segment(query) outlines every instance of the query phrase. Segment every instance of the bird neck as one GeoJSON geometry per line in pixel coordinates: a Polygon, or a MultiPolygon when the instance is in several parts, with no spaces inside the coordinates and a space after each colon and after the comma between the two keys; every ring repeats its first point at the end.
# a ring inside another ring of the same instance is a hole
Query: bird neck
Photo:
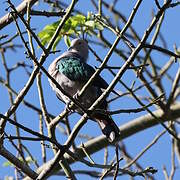
{"type": "Polygon", "coordinates": [[[82,55],[84,54],[80,52],[75,50],[70,50],[72,51],[68,51],[67,55],[68,53],[68,56],[74,56],[80,58],[84,63],[85,61],[86,63],[88,56],[82,55]]]}

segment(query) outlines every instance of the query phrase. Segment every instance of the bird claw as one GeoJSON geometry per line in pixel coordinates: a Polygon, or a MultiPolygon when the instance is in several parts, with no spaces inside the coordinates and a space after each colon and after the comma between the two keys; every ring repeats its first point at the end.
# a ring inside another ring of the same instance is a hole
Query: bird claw
{"type": "Polygon", "coordinates": [[[73,97],[74,99],[78,101],[79,97],[79,93],[78,92],[74,94],[73,97]]]}
{"type": "MultiPolygon", "coordinates": [[[[75,112],[74,111],[75,106],[71,106],[71,101],[70,101],[66,103],[65,109],[71,112],[75,112]]],[[[79,97],[78,91],[77,93],[73,95],[73,97],[77,102],[79,97]]]]}
{"type": "Polygon", "coordinates": [[[65,110],[72,112],[73,112],[72,107],[70,107],[71,103],[70,101],[66,103],[65,110]]]}

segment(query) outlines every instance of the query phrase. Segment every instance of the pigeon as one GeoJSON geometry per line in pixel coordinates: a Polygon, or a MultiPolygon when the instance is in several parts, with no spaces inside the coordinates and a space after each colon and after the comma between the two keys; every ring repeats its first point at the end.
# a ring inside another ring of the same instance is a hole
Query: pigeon
{"type": "MultiPolygon", "coordinates": [[[[71,45],[68,50],[58,57],[51,63],[48,69],[49,74],[54,78],[64,91],[72,97],[77,97],[77,99],[84,108],[87,109],[92,105],[108,86],[107,82],[99,75],[94,79],[83,95],[78,97],[76,96],[78,93],[95,72],[94,68],[86,63],[88,58],[89,51],[88,44],[84,39],[77,38],[71,41],[71,45]]],[[[107,100],[105,99],[98,105],[97,109],[102,111],[95,111],[92,115],[91,119],[97,122],[101,128],[102,132],[107,138],[110,143],[114,142],[120,135],[120,131],[118,127],[115,123],[110,115],[106,113],[108,106],[107,100]]],[[[63,94],[49,78],[50,85],[59,99],[68,105],[70,101],[69,97],[63,94]]],[[[83,114],[81,108],[75,107],[75,111],[79,113],[79,114],[83,114]]]]}

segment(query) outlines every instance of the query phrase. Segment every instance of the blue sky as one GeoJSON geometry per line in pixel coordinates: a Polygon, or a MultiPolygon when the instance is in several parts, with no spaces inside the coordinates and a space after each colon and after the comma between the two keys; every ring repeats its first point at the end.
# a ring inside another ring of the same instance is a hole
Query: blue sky
{"type": "MultiPolygon", "coordinates": [[[[159,170],[155,177],[157,179],[163,179],[164,177],[162,170],[163,165],[165,165],[169,173],[171,169],[171,138],[167,133],[148,151],[145,154],[138,162],[145,167],[151,166],[159,170]]],[[[161,31],[167,42],[169,50],[173,50],[173,45],[176,44],[178,48],[180,41],[180,27],[178,23],[180,15],[180,6],[173,9],[169,9],[166,14],[164,22],[162,26],[161,31]]],[[[156,135],[164,129],[160,126],[156,126],[132,136],[124,140],[127,147],[128,151],[134,157],[153,140],[156,135]]],[[[149,25],[152,19],[151,15],[153,10],[157,12],[154,1],[149,1],[145,0],[142,4],[132,24],[141,37],[146,29],[149,25]]],[[[43,75],[42,78],[45,100],[48,111],[57,116],[64,108],[64,104],[58,101],[47,80],[47,76],[43,75]]],[[[20,105],[17,111],[17,117],[22,124],[34,130],[38,130],[38,116],[30,110],[22,105],[20,105]]],[[[22,68],[11,75],[12,87],[19,91],[23,88],[28,79],[28,77],[22,68]]],[[[25,61],[29,64],[33,63],[25,59],[24,50],[20,49],[16,53],[10,50],[6,53],[6,57],[9,68],[19,61],[25,61]]],[[[36,34],[46,25],[55,22],[59,18],[32,17],[32,27],[36,27],[36,34]]],[[[133,100],[128,98],[122,98],[122,100],[115,102],[110,105],[110,109],[129,108],[136,108],[140,106],[133,100]]],[[[121,11],[127,17],[129,16],[132,9],[135,4],[135,1],[127,0],[121,0],[116,4],[116,9],[121,11]]],[[[10,105],[8,99],[8,94],[5,88],[0,84],[0,113],[5,113],[10,105]]],[[[123,124],[146,113],[146,112],[135,114],[120,114],[113,116],[117,123],[119,125],[123,124]]],[[[101,135],[98,125],[88,120],[88,124],[85,125],[80,132],[89,134],[95,136],[101,135]]],[[[39,101],[36,83],[35,81],[32,87],[31,86],[30,92],[26,95],[25,99],[35,105],[39,106],[39,101]]],[[[75,8],[82,10],[86,15],[89,10],[89,12],[97,13],[90,2],[90,1],[79,0],[75,8]]],[[[9,167],[1,167],[5,159],[0,156],[0,180],[6,175],[13,175],[13,168],[9,167]]],[[[156,52],[153,52],[153,58],[158,64],[163,65],[169,60],[168,57],[156,52]]],[[[12,24],[1,30],[0,35],[8,33],[11,37],[16,33],[16,29],[14,23],[10,23],[12,24]]],[[[40,164],[42,163],[38,156],[40,145],[32,142],[30,146],[25,142],[26,145],[30,147],[31,152],[35,155],[40,164]]],[[[122,79],[126,84],[130,86],[133,80],[137,80],[135,75],[129,71],[123,77],[122,79]]],[[[117,65],[121,66],[124,62],[115,54],[113,54],[109,61],[109,65],[117,65]]],[[[108,51],[108,49],[91,45],[96,51],[99,56],[103,59],[108,51]]],[[[99,153],[93,154],[92,157],[98,163],[103,163],[103,150],[99,153]]],[[[8,6],[4,1],[0,1],[0,18],[6,13],[4,9],[8,6]]],[[[56,54],[49,56],[43,66],[47,69],[52,60],[60,54],[56,54]]],[[[72,165],[73,170],[81,169],[82,168],[87,169],[89,168],[79,162],[72,165]]],[[[110,83],[113,77],[105,71],[100,75],[102,75],[106,81],[110,83]]],[[[91,53],[88,62],[93,66],[98,66],[99,64],[95,59],[91,53]]],[[[58,50],[65,51],[67,48],[63,39],[57,47],[58,50]]],[[[79,115],[72,115],[71,128],[76,123],[79,118],[79,115]]],[[[43,9],[47,10],[47,6],[40,2],[38,6],[34,5],[34,9],[43,9]]],[[[113,43],[115,36],[110,32],[106,32],[109,41],[113,43]]],[[[178,63],[173,65],[173,69],[169,72],[175,74],[179,67],[178,63]]],[[[13,134],[16,130],[7,124],[7,132],[13,134]]],[[[5,73],[2,67],[2,61],[0,61],[0,76],[5,77],[5,73]]],[[[62,143],[67,139],[59,133],[57,133],[60,142],[62,143]]],[[[163,84],[167,88],[167,92],[170,90],[171,86],[168,81],[164,81],[163,84]]],[[[116,90],[125,91],[125,90],[119,83],[115,88],[116,90]]],[[[40,58],[41,50],[36,47],[36,56],[40,58]]],[[[178,168],[174,179],[177,180],[180,175],[179,169],[178,168]]],[[[112,147],[109,159],[110,161],[115,151],[112,147]]],[[[20,38],[18,38],[13,42],[16,43],[21,44],[20,38]]],[[[12,150],[12,146],[6,141],[8,149],[12,150]]],[[[13,3],[17,5],[22,1],[14,0],[13,3]]],[[[118,47],[123,46],[126,50],[126,47],[120,41],[118,47]]],[[[81,176],[77,176],[78,179],[84,179],[86,176],[81,176]]],[[[48,159],[52,158],[52,153],[48,150],[47,150],[50,154],[48,159]]],[[[157,40],[157,44],[161,46],[162,45],[161,41],[157,40]]],[[[124,180],[129,179],[128,175],[123,177],[124,180]]],[[[81,140],[77,139],[77,144],[81,143],[81,140]]],[[[55,176],[48,179],[58,179],[55,176]]],[[[143,95],[148,93],[142,90],[143,95]]],[[[28,134],[26,133],[22,132],[23,136],[28,134]]],[[[120,166],[124,164],[124,162],[120,162],[120,166]]],[[[177,160],[175,164],[179,167],[177,160]]],[[[134,179],[141,179],[140,176],[134,179]]],[[[86,177],[86,178],[87,180],[92,178],[86,177]]],[[[122,23],[119,27],[123,27],[122,23]]],[[[89,39],[93,39],[93,37],[89,37],[89,39]]],[[[105,1],[108,2],[112,2],[109,0],[105,1]]],[[[19,19],[18,22],[22,25],[19,19]]],[[[152,36],[150,36],[149,41],[150,41],[152,36]]],[[[164,1],[158,1],[162,3],[164,1]]],[[[68,0],[67,3],[71,1],[68,0]]]]}

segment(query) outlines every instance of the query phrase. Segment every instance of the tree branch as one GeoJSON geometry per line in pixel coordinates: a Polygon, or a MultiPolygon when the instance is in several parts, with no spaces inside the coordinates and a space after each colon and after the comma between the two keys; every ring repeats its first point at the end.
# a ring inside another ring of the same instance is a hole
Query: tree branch
{"type": "MultiPolygon", "coordinates": [[[[21,4],[16,7],[17,12],[22,15],[24,15],[26,13],[27,5],[29,2],[31,7],[33,5],[39,0],[24,0],[21,4]]],[[[4,16],[0,18],[0,30],[2,29],[6,26],[12,22],[13,22],[13,18],[11,14],[9,13],[4,16]]]]}
{"type": "MultiPolygon", "coordinates": [[[[143,115],[143,116],[133,120],[119,127],[121,131],[121,136],[117,141],[123,140],[137,133],[154,126],[159,124],[157,120],[149,114],[145,115],[143,115]]],[[[100,150],[109,145],[110,145],[104,135],[102,135],[100,136],[95,138],[84,143],[85,147],[89,154],[92,154],[100,150]]],[[[171,110],[168,116],[164,117],[164,114],[162,110],[161,109],[159,110],[154,111],[153,113],[157,118],[164,119],[164,123],[166,121],[174,120],[180,117],[180,103],[177,104],[171,107],[171,110]]],[[[86,157],[80,145],[78,147],[75,152],[75,156],[77,154],[78,156],[82,158],[86,157]]],[[[64,156],[67,160],[69,164],[76,162],[68,155],[66,153],[64,156]]],[[[50,163],[52,163],[51,160],[50,161],[40,167],[37,171],[39,173],[50,163]]],[[[52,174],[60,170],[60,165],[59,167],[57,163],[56,165],[51,173],[52,174]]]]}

